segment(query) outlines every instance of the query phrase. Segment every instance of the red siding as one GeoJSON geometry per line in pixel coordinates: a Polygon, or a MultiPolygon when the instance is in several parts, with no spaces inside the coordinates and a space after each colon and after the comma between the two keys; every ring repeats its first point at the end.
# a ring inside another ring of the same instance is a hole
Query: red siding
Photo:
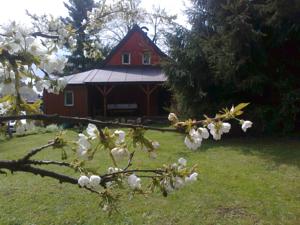
{"type": "Polygon", "coordinates": [[[127,66],[133,65],[135,66],[139,65],[143,65],[142,61],[143,53],[146,52],[151,52],[151,65],[158,65],[160,62],[160,57],[149,42],[149,40],[145,39],[142,34],[138,32],[134,32],[123,46],[121,46],[118,50],[107,63],[106,65],[122,65],[122,54],[126,52],[131,54],[131,64],[127,66]]]}
{"type": "Polygon", "coordinates": [[[67,86],[64,91],[70,90],[73,91],[74,95],[74,105],[72,106],[64,106],[64,94],[63,92],[58,95],[52,94],[45,91],[44,94],[44,113],[47,114],[56,114],[68,116],[77,116],[84,117],[89,116],[88,107],[88,92],[86,87],[84,86],[67,86]]]}

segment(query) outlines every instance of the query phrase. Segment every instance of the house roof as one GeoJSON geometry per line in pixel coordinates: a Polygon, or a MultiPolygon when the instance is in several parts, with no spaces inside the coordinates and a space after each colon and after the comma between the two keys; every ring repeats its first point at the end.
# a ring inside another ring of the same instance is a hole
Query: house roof
{"type": "Polygon", "coordinates": [[[115,67],[117,68],[97,69],[71,75],[65,77],[70,85],[80,84],[99,83],[150,83],[157,82],[155,83],[165,82],[167,79],[164,73],[161,68],[155,67],[115,67]]]}
{"type": "Polygon", "coordinates": [[[128,40],[134,33],[135,32],[137,32],[141,34],[148,42],[153,48],[156,53],[162,57],[167,57],[167,55],[162,51],[161,50],[147,35],[136,23],[133,27],[119,43],[118,45],[114,47],[110,53],[106,58],[103,63],[103,66],[107,66],[106,65],[115,54],[128,40]]]}

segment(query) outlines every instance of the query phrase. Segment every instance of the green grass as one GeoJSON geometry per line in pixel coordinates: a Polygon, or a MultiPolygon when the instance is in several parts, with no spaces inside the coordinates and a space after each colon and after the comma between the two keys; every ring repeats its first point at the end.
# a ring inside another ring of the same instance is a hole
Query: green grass
{"type": "MultiPolygon", "coordinates": [[[[157,193],[147,197],[137,196],[130,201],[128,195],[123,196],[120,206],[120,213],[110,217],[99,208],[99,200],[95,195],[81,189],[74,185],[60,184],[54,180],[23,173],[0,175],[0,224],[7,225],[28,224],[84,224],[88,225],[99,224],[132,224],[136,225],[145,224],[153,225],[157,224],[166,225],[176,224],[189,225],[201,224],[214,225],[262,224],[277,225],[300,225],[300,141],[285,139],[255,139],[251,138],[227,139],[217,142],[205,141],[200,151],[192,152],[185,148],[183,144],[183,137],[178,134],[148,132],[148,136],[160,142],[161,146],[157,160],[148,159],[143,152],[139,152],[134,162],[137,168],[143,167],[154,168],[164,163],[176,162],[179,157],[187,158],[189,165],[198,164],[199,170],[199,181],[171,194],[166,199],[157,193]]],[[[30,149],[46,143],[55,135],[48,133],[15,138],[9,141],[0,141],[0,159],[13,159],[22,155],[30,149]]],[[[109,165],[106,154],[102,153],[97,157],[105,159],[91,162],[89,166],[103,172],[109,165]]],[[[40,154],[35,158],[53,159],[60,160],[60,153],[50,148],[40,154]]],[[[63,168],[59,168],[56,170],[75,176],[74,172],[63,168]]],[[[75,134],[69,130],[70,139],[74,138],[75,134]]]]}

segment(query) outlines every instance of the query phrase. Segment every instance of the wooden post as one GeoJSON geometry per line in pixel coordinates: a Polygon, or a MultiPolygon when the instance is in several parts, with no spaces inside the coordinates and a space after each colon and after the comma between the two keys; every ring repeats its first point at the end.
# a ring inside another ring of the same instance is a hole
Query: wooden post
{"type": "Polygon", "coordinates": [[[151,112],[150,111],[151,107],[150,102],[151,98],[151,94],[159,87],[157,85],[152,87],[152,89],[150,84],[147,84],[145,88],[143,85],[141,85],[139,86],[144,93],[145,93],[147,101],[147,116],[150,116],[151,112]]]}
{"type": "Polygon", "coordinates": [[[107,97],[114,87],[114,86],[109,87],[109,88],[105,85],[104,84],[103,89],[99,86],[96,86],[96,87],[102,95],[103,97],[103,116],[106,117],[107,115],[107,97]]]}

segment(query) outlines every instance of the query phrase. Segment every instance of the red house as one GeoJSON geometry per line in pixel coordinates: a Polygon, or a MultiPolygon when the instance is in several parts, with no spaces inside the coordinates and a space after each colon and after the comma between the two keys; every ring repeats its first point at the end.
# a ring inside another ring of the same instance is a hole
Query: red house
{"type": "Polygon", "coordinates": [[[167,90],[162,86],[167,79],[160,66],[162,59],[167,56],[152,42],[144,31],[139,26],[135,25],[124,38],[112,51],[105,61],[101,68],[67,76],[68,84],[63,93],[56,95],[44,92],[44,112],[47,114],[57,114],[69,116],[94,117],[99,116],[156,116],[164,114],[164,107],[169,105],[170,98],[167,90]]]}

